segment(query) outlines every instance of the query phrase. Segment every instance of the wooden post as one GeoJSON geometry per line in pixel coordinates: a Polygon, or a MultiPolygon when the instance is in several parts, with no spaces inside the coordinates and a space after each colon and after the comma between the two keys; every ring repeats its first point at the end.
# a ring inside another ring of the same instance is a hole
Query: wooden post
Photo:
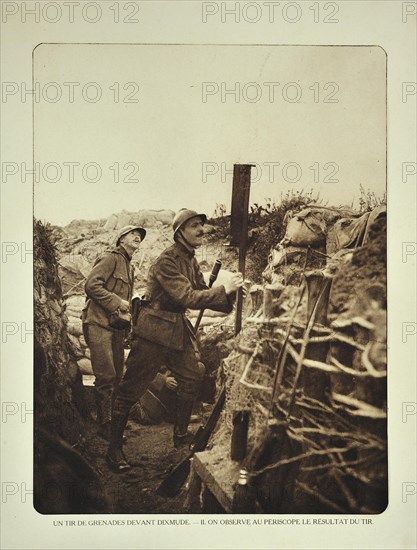
{"type": "MultiPolygon", "coordinates": [[[[231,215],[231,240],[230,245],[239,247],[238,271],[242,273],[243,278],[245,278],[245,265],[248,236],[248,215],[250,187],[250,174],[252,165],[240,164],[234,164],[231,215]]],[[[243,296],[241,288],[237,293],[236,305],[235,336],[241,331],[242,317],[243,296]]]]}
{"type": "MultiPolygon", "coordinates": [[[[319,325],[328,326],[327,317],[330,293],[332,282],[332,277],[323,273],[322,271],[308,272],[305,276],[307,282],[308,294],[307,316],[309,318],[318,299],[315,317],[315,324],[319,325]]],[[[314,369],[304,369],[303,378],[304,391],[305,395],[325,402],[330,385],[330,374],[314,369]]],[[[325,362],[329,348],[329,343],[318,343],[312,338],[306,349],[306,357],[312,359],[325,362]]]]}

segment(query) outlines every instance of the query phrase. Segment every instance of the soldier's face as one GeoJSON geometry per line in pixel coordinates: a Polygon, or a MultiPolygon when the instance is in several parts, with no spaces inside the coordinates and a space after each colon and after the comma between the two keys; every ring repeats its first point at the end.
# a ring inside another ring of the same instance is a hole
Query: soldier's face
{"type": "Polygon", "coordinates": [[[185,239],[193,247],[195,248],[200,247],[203,241],[204,229],[202,220],[197,217],[196,218],[192,218],[186,222],[186,223],[181,229],[185,239]]]}
{"type": "Polygon", "coordinates": [[[137,250],[139,247],[141,243],[141,235],[139,231],[135,230],[134,230],[125,235],[121,238],[120,243],[130,254],[137,250]]]}

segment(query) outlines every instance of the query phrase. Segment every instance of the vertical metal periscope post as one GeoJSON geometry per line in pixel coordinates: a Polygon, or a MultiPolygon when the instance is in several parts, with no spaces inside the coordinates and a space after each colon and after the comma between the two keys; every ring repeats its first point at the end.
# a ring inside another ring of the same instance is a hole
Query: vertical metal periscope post
{"type": "MultiPolygon", "coordinates": [[[[230,246],[239,247],[238,269],[242,274],[245,279],[245,270],[246,252],[248,240],[248,213],[249,205],[250,185],[251,167],[254,165],[246,164],[235,164],[233,172],[233,183],[231,213],[231,237],[230,246]]],[[[236,305],[235,336],[240,332],[242,323],[242,316],[243,298],[242,289],[239,289],[237,293],[236,305]]]]}

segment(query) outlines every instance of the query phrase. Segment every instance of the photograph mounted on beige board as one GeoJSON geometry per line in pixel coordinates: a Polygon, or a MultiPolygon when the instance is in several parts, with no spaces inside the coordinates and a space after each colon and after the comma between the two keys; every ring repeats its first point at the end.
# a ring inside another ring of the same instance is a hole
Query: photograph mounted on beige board
{"type": "Polygon", "coordinates": [[[387,197],[387,56],[379,46],[75,44],[40,44],[33,52],[33,76],[40,97],[33,102],[34,170],[34,379],[35,385],[34,506],[41,514],[309,514],[380,514],[388,506],[387,415],[387,197]]]}

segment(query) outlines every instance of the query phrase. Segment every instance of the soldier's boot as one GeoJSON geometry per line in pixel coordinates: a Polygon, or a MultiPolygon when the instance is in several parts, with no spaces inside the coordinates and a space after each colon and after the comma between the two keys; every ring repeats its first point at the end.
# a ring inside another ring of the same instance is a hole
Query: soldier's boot
{"type": "Polygon", "coordinates": [[[98,408],[97,420],[99,424],[99,435],[108,441],[110,440],[111,424],[112,395],[113,394],[109,394],[102,398],[101,399],[98,408]]]}
{"type": "Polygon", "coordinates": [[[101,401],[102,403],[103,396],[96,391],[98,390],[95,391],[95,395],[96,411],[97,411],[95,420],[97,425],[100,426],[102,423],[102,412],[101,401]]]}
{"type": "Polygon", "coordinates": [[[122,473],[130,469],[131,467],[126,458],[123,452],[123,435],[129,416],[129,410],[124,411],[113,409],[111,424],[110,442],[106,456],[107,463],[111,470],[117,473],[122,473]]]}
{"type": "Polygon", "coordinates": [[[174,447],[178,449],[190,443],[193,437],[192,433],[188,431],[188,427],[191,418],[194,402],[193,400],[187,400],[180,398],[177,395],[175,410],[175,419],[173,435],[173,439],[174,447]]]}
{"type": "MultiPolygon", "coordinates": [[[[117,396],[117,385],[116,387],[111,394],[110,411],[108,428],[107,435],[109,436],[104,438],[108,440],[109,441],[110,441],[111,429],[111,418],[115,400],[117,396]]],[[[124,444],[125,443],[127,442],[127,438],[124,434],[122,440],[124,444]]],[[[124,430],[129,429],[129,426],[126,426],[124,430]]]]}

